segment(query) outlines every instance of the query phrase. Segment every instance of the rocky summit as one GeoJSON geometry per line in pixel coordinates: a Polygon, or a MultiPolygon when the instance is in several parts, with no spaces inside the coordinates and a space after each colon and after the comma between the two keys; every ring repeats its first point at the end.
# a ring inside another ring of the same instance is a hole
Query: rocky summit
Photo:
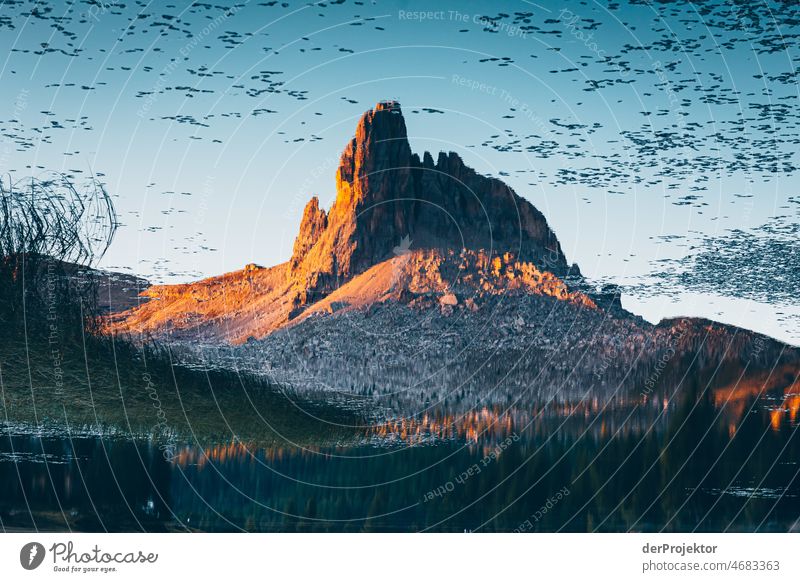
{"type": "Polygon", "coordinates": [[[526,389],[572,395],[619,393],[621,383],[656,384],[671,368],[688,359],[698,366],[726,360],[798,361],[798,351],[752,332],[689,317],[653,325],[624,310],[613,287],[598,291],[584,281],[577,266],[569,264],[556,237],[541,212],[501,181],[480,175],[466,166],[456,153],[412,154],[400,105],[386,100],[364,114],[342,154],[336,174],[336,199],[329,210],[322,209],[316,196],[305,207],[290,260],[268,269],[252,264],[242,270],[188,284],[149,287],[138,306],[106,317],[107,331],[169,340],[188,359],[262,373],[295,385],[313,385],[362,394],[403,394],[410,406],[436,392],[472,394],[465,406],[490,398],[503,400],[526,389]]]}
{"type": "Polygon", "coordinates": [[[366,112],[359,121],[355,135],[342,154],[336,176],[336,199],[328,214],[319,209],[317,198],[313,198],[306,207],[288,273],[300,288],[295,306],[302,306],[317,300],[374,265],[393,256],[394,249],[404,245],[404,250],[419,248],[484,249],[491,253],[511,252],[560,276],[567,272],[567,262],[556,237],[540,212],[501,181],[482,176],[465,166],[458,154],[439,152],[436,162],[428,151],[421,157],[411,152],[400,104],[394,101],[387,101],[366,112]]]}

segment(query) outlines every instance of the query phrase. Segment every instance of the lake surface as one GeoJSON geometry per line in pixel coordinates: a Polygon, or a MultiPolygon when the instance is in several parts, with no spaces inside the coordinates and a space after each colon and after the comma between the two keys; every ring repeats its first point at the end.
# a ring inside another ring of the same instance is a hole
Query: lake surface
{"type": "MultiPolygon", "coordinates": [[[[197,431],[174,431],[169,437],[65,426],[6,421],[0,437],[0,520],[6,530],[157,531],[783,531],[800,530],[800,461],[798,369],[788,366],[754,370],[731,367],[672,375],[658,391],[647,395],[631,390],[606,403],[588,398],[575,402],[526,402],[524,398],[504,405],[439,406],[421,413],[379,417],[324,412],[337,406],[329,401],[297,408],[309,423],[324,425],[324,430],[305,430],[277,404],[279,397],[289,409],[298,402],[289,394],[274,394],[263,400],[243,392],[227,401],[215,393],[218,416],[232,418],[226,411],[239,411],[234,423],[190,423],[197,431]],[[247,424],[272,426],[270,439],[247,424]],[[284,412],[273,424],[269,415],[279,408],[284,412]],[[240,416],[249,407],[258,414],[240,416]]],[[[203,410],[204,420],[215,413],[203,410]]]]}

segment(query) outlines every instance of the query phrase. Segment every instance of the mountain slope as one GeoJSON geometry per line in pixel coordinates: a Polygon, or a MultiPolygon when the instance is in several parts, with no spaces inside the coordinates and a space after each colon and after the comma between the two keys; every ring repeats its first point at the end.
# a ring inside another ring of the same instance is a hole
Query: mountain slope
{"type": "Polygon", "coordinates": [[[297,309],[296,290],[287,262],[268,269],[250,265],[242,270],[188,284],[152,286],[141,294],[145,302],[135,308],[110,315],[105,322],[109,331],[185,339],[200,338],[206,341],[223,341],[238,344],[251,338],[260,339],[285,326],[294,326],[313,316],[362,309],[378,303],[393,302],[415,308],[438,306],[445,312],[461,306],[475,312],[489,297],[534,295],[597,310],[595,300],[581,291],[573,290],[551,272],[539,270],[533,263],[521,261],[511,253],[492,257],[485,251],[442,249],[410,250],[374,265],[300,310],[297,309]]]}
{"type": "Polygon", "coordinates": [[[105,319],[105,329],[110,332],[180,339],[202,338],[209,340],[241,342],[252,336],[261,337],[287,323],[292,306],[292,283],[286,277],[288,264],[284,263],[271,268],[263,268],[252,264],[239,271],[182,285],[153,285],[140,294],[147,301],[132,309],[114,313],[105,319]]]}

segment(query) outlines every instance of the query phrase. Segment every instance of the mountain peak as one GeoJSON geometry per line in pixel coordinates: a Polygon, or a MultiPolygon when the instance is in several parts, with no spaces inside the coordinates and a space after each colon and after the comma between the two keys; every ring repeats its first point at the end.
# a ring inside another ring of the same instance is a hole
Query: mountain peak
{"type": "Polygon", "coordinates": [[[436,158],[426,151],[421,158],[412,153],[400,104],[395,101],[382,101],[361,116],[354,135],[342,153],[336,175],[337,197],[326,215],[314,198],[306,207],[289,268],[289,275],[297,289],[295,304],[298,309],[328,294],[352,278],[391,256],[393,249],[403,243],[411,248],[484,249],[490,253],[512,252],[523,260],[529,260],[541,268],[562,277],[569,269],[558,241],[541,213],[501,181],[483,176],[468,168],[456,152],[440,152],[436,158]]]}
{"type": "Polygon", "coordinates": [[[355,135],[346,146],[341,156],[337,174],[337,206],[343,206],[360,201],[348,199],[348,194],[362,194],[381,193],[386,182],[396,177],[397,172],[407,168],[411,156],[406,127],[399,102],[393,101],[382,101],[362,115],[357,125],[355,135]],[[364,188],[357,188],[359,182],[363,182],[364,188]],[[342,184],[350,187],[341,188],[342,184]]]}

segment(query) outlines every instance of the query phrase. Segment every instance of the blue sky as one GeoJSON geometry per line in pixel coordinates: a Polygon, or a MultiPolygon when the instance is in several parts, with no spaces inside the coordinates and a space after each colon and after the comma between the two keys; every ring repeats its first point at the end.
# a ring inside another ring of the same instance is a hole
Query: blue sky
{"type": "Polygon", "coordinates": [[[545,212],[568,256],[591,278],[625,284],[625,305],[651,320],[678,314],[701,315],[763,331],[800,344],[800,310],[790,291],[797,284],[797,81],[798,29],[792,9],[773,2],[458,2],[325,2],[153,3],[141,2],[1,2],[0,39],[5,57],[0,72],[5,97],[0,118],[0,171],[16,178],[51,170],[73,173],[78,181],[90,172],[100,175],[115,198],[123,225],[101,266],[139,273],[156,281],[182,281],[236,269],[251,261],[268,265],[287,260],[305,201],[316,194],[327,207],[333,199],[336,162],[361,113],[383,98],[402,102],[413,151],[454,150],[480,172],[500,177],[545,212]],[[737,250],[712,263],[705,258],[728,241],[737,250]],[[687,278],[682,271],[713,267],[717,276],[687,278]]]}

